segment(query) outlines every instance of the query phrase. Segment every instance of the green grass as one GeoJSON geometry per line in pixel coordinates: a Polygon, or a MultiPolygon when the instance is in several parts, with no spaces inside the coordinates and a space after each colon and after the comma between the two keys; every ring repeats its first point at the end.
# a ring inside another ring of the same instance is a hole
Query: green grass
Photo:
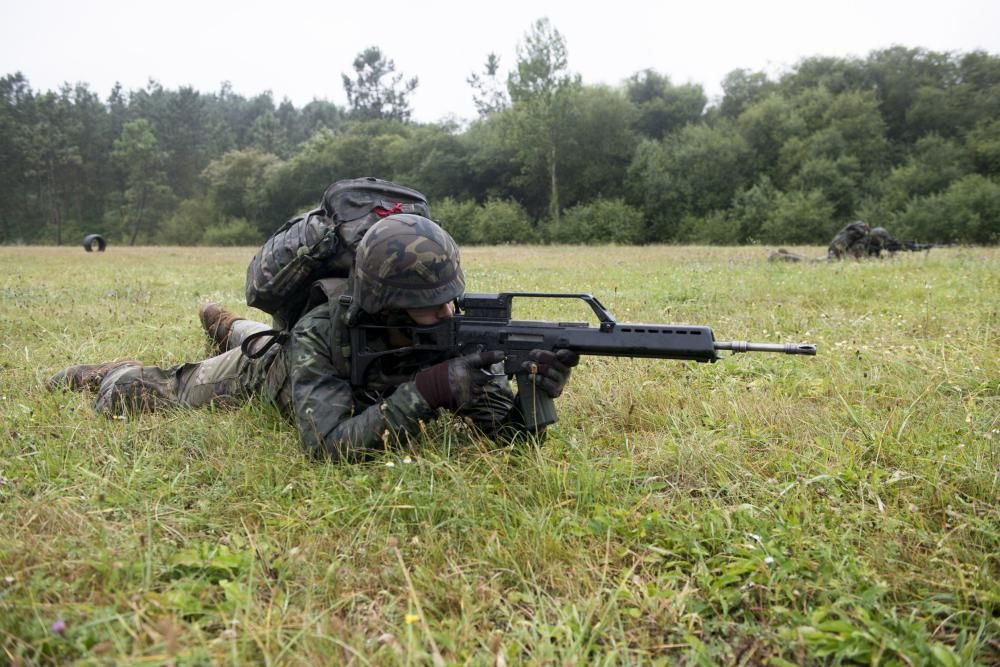
{"type": "MultiPolygon", "coordinates": [[[[997,664],[1000,655],[1000,249],[944,249],[881,262],[810,265],[770,265],[762,248],[469,248],[462,253],[470,290],[591,291],[622,321],[710,324],[719,339],[815,342],[820,356],[743,355],[714,364],[587,358],[558,403],[561,419],[544,445],[500,449],[447,419],[432,424],[413,446],[362,465],[327,465],[303,457],[293,428],[268,406],[166,412],[128,420],[106,420],[92,412],[87,394],[46,392],[44,379],[64,365],[127,357],[167,366],[203,357],[209,349],[197,323],[197,304],[211,298],[252,317],[241,296],[249,249],[110,248],[104,255],[73,248],[0,248],[0,662],[108,664],[730,664],[997,664]]],[[[583,311],[531,302],[531,316],[578,320],[583,311]]]]}

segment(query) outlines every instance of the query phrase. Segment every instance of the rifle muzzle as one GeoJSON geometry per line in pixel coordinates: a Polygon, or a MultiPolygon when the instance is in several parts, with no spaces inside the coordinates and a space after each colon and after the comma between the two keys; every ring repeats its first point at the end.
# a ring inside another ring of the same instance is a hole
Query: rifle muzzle
{"type": "Polygon", "coordinates": [[[817,352],[816,344],[802,343],[755,343],[744,341],[717,341],[713,344],[716,350],[728,350],[734,353],[749,352],[769,352],[798,355],[816,356],[817,352]]]}

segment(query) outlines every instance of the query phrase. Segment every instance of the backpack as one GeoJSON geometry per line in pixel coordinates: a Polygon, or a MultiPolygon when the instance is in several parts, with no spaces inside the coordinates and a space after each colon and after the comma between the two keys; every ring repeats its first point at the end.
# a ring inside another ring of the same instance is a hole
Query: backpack
{"type": "Polygon", "coordinates": [[[275,329],[289,329],[304,312],[309,302],[310,286],[316,281],[332,277],[346,278],[352,266],[357,245],[368,230],[381,219],[396,213],[411,213],[430,218],[426,197],[418,191],[381,179],[367,177],[336,181],[324,193],[320,207],[294,217],[275,231],[255,254],[247,269],[246,290],[246,304],[273,315],[275,329]]]}

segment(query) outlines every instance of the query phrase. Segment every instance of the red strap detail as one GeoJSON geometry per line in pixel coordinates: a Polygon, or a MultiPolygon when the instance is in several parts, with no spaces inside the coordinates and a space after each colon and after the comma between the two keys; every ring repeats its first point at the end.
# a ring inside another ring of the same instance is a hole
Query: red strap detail
{"type": "Polygon", "coordinates": [[[379,217],[383,218],[393,214],[399,213],[403,213],[402,202],[396,202],[390,210],[381,206],[376,206],[373,210],[379,217]]]}

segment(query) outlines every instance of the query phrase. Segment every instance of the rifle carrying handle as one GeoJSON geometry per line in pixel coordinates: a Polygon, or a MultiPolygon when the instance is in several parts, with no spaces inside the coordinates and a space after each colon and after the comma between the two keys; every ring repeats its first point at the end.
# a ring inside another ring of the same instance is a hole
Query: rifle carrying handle
{"type": "Polygon", "coordinates": [[[525,426],[531,431],[538,432],[547,426],[558,421],[554,400],[543,390],[535,384],[527,371],[521,371],[516,374],[518,404],[524,420],[525,426]]]}

